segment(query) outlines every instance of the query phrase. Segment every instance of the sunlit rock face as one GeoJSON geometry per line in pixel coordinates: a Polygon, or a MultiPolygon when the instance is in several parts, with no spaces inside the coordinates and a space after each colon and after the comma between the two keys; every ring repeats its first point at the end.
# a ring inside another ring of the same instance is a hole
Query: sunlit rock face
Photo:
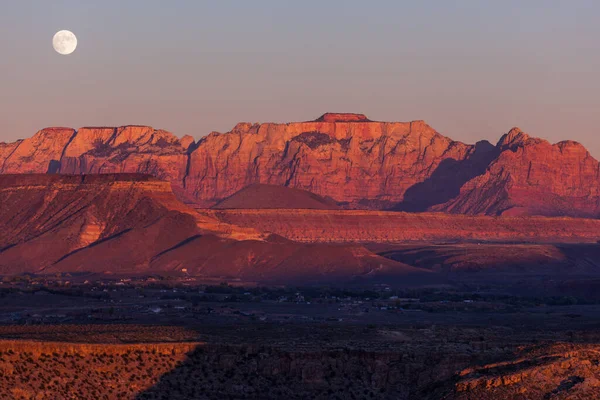
{"type": "Polygon", "coordinates": [[[239,123],[228,133],[212,133],[196,142],[189,136],[178,138],[169,132],[144,126],[65,128],[46,128],[30,138],[12,143],[0,143],[0,173],[53,173],[76,174],[117,173],[146,173],[169,181],[177,197],[184,202],[201,207],[209,207],[250,185],[259,183],[303,189],[338,202],[343,208],[366,209],[389,209],[412,212],[425,211],[496,215],[560,215],[594,217],[599,215],[600,192],[598,163],[578,142],[566,141],[555,144],[529,136],[517,128],[504,135],[495,146],[485,140],[471,145],[451,140],[437,132],[423,121],[403,122],[376,122],[361,114],[327,113],[313,121],[281,124],[271,123],[239,123]]]}
{"type": "Polygon", "coordinates": [[[52,172],[58,168],[58,163],[66,146],[68,145],[76,130],[69,128],[47,128],[38,132],[32,137],[9,144],[0,143],[0,160],[1,172],[5,174],[12,173],[41,173],[52,172]]]}
{"type": "MultiPolygon", "coordinates": [[[[453,165],[468,160],[475,151],[475,147],[451,140],[439,134],[422,121],[403,123],[371,122],[363,116],[343,114],[326,114],[315,121],[284,124],[238,124],[231,132],[223,134],[214,133],[206,137],[191,154],[189,171],[186,180],[187,190],[196,198],[211,202],[228,196],[253,183],[282,185],[307,190],[322,196],[328,196],[352,208],[379,208],[392,207],[404,200],[404,195],[409,188],[428,179],[444,160],[453,165]]],[[[441,197],[447,196],[445,187],[438,186],[441,197]]]]}
{"type": "Polygon", "coordinates": [[[564,141],[552,144],[545,140],[531,137],[514,127],[510,132],[502,137],[496,146],[500,153],[490,164],[485,173],[472,179],[462,187],[458,196],[445,204],[435,207],[435,210],[457,213],[499,215],[531,215],[597,217],[600,212],[599,164],[580,143],[572,141],[564,141]]]}

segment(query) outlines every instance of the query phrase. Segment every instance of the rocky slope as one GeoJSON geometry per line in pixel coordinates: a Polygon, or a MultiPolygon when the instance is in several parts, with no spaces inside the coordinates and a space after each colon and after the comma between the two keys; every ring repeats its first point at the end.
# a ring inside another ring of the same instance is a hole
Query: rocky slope
{"type": "Polygon", "coordinates": [[[460,372],[455,392],[454,399],[527,399],[591,399],[600,397],[600,371],[598,357],[598,349],[597,345],[569,344],[558,345],[523,349],[517,358],[510,361],[485,365],[481,367],[468,368],[460,372]]]}
{"type": "Polygon", "coordinates": [[[435,210],[456,213],[497,215],[562,215],[594,217],[600,213],[600,183],[598,162],[578,143],[569,141],[553,144],[530,137],[516,128],[503,136],[496,146],[484,141],[471,146],[442,136],[424,122],[375,122],[360,114],[340,114],[328,113],[314,121],[282,124],[267,123],[261,124],[240,123],[230,132],[222,134],[214,132],[196,142],[189,136],[179,139],[168,132],[144,126],[127,126],[116,128],[49,128],[36,133],[33,137],[13,143],[0,143],[0,173],[59,173],[78,174],[128,172],[145,173],[170,181],[178,198],[201,207],[211,206],[251,184],[261,183],[305,189],[323,197],[328,196],[346,207],[411,211],[435,210]]]}
{"type": "Polygon", "coordinates": [[[93,344],[14,341],[0,341],[0,397],[10,399],[135,399],[137,394],[150,387],[168,372],[186,359],[186,354],[194,349],[195,343],[153,344],[93,344]]]}
{"type": "Polygon", "coordinates": [[[504,217],[453,215],[441,213],[413,213],[382,211],[356,210],[272,210],[231,209],[227,210],[208,210],[203,213],[224,222],[243,227],[251,227],[260,231],[273,233],[292,240],[311,243],[334,242],[342,243],[353,242],[382,242],[471,240],[486,241],[550,242],[577,243],[585,242],[592,243],[600,240],[600,221],[593,219],[581,219],[562,217],[504,217]]]}
{"type": "Polygon", "coordinates": [[[211,345],[191,343],[91,344],[51,342],[0,341],[0,397],[8,399],[54,399],[58,398],[99,399],[221,399],[226,398],[249,399],[323,399],[340,398],[407,399],[430,381],[448,377],[454,370],[467,365],[464,360],[455,360],[433,353],[424,360],[417,359],[423,354],[406,354],[397,350],[385,352],[355,350],[350,348],[314,350],[285,350],[270,346],[244,345],[211,345]]]}
{"type": "Polygon", "coordinates": [[[190,208],[176,199],[168,183],[148,175],[130,174],[65,175],[31,174],[27,175],[0,175],[0,274],[78,272],[121,274],[178,273],[204,277],[267,282],[305,281],[349,279],[365,275],[376,276],[381,272],[401,276],[424,276],[427,272],[376,255],[359,245],[300,244],[258,232],[252,228],[235,226],[190,208]]]}
{"type": "MultiPolygon", "coordinates": [[[[420,324],[413,328],[390,327],[380,328],[352,326],[344,328],[319,325],[307,327],[284,326],[269,334],[263,327],[251,332],[243,328],[237,332],[230,326],[223,329],[230,333],[221,340],[197,342],[192,339],[175,340],[168,333],[176,333],[180,328],[125,325],[15,326],[10,328],[15,339],[0,339],[0,398],[12,399],[100,398],[105,399],[224,399],[389,399],[452,399],[459,400],[482,399],[595,399],[600,395],[600,372],[597,343],[568,343],[563,340],[570,333],[561,331],[552,341],[539,340],[547,335],[543,332],[526,332],[531,336],[527,341],[507,327],[477,327],[459,328],[420,324]],[[89,333],[108,331],[110,336],[125,336],[127,341],[89,341],[89,333]],[[45,340],[49,329],[56,332],[50,336],[62,336],[61,331],[69,331],[68,337],[76,336],[77,342],[45,340]],[[295,328],[304,333],[304,337],[290,331],[295,328]],[[136,332],[138,338],[128,334],[129,330],[136,332]]],[[[198,332],[189,332],[189,336],[199,337],[198,332]]]]}
{"type": "MultiPolygon", "coordinates": [[[[174,196],[168,183],[148,175],[128,174],[70,175],[0,175],[0,182],[0,258],[0,271],[13,273],[25,271],[36,272],[42,271],[84,249],[90,249],[102,243],[110,244],[114,250],[110,253],[119,255],[123,262],[111,267],[115,273],[121,268],[135,269],[151,253],[167,249],[193,235],[216,234],[226,237],[260,239],[261,235],[250,229],[235,228],[201,215],[178,201],[174,196]],[[124,253],[119,253],[114,243],[129,240],[132,247],[124,253]],[[132,265],[125,263],[126,258],[132,265]]],[[[105,254],[99,261],[105,261],[111,255],[105,254]]],[[[89,260],[78,267],[82,269],[89,260]]]]}
{"type": "Polygon", "coordinates": [[[307,191],[283,186],[262,184],[252,184],[242,189],[231,196],[221,201],[211,208],[216,209],[326,209],[333,210],[339,208],[335,202],[329,198],[324,198],[307,191]]]}
{"type": "Polygon", "coordinates": [[[531,137],[516,127],[500,139],[496,147],[500,152],[499,156],[490,164],[485,173],[469,181],[462,187],[458,196],[445,204],[434,207],[435,210],[457,213],[499,215],[566,215],[582,217],[597,217],[600,212],[600,167],[598,163],[580,143],[567,141],[551,144],[545,140],[531,137]]]}
{"type": "MultiPolygon", "coordinates": [[[[440,341],[427,329],[397,331],[364,327],[339,327],[320,324],[308,327],[283,326],[275,332],[259,328],[255,331],[228,326],[221,340],[215,340],[204,334],[195,336],[208,337],[208,341],[176,340],[167,334],[181,329],[169,327],[142,327],[134,325],[110,325],[10,327],[13,339],[0,339],[0,397],[34,399],[75,398],[137,399],[221,399],[225,398],[248,399],[353,399],[437,399],[453,391],[448,382],[460,371],[480,360],[492,361],[505,352],[492,343],[486,345],[479,342],[473,333],[459,334],[465,344],[453,341],[456,334],[450,333],[451,340],[440,341]],[[89,333],[106,331],[118,337],[126,336],[127,342],[88,340],[89,333]],[[77,342],[65,340],[38,340],[47,338],[49,329],[58,337],[65,336],[62,331],[74,331],[77,342]],[[140,338],[127,334],[128,329],[136,332],[140,338]],[[22,336],[35,338],[23,341],[22,336]]],[[[202,332],[211,330],[200,328],[202,332]]]]}

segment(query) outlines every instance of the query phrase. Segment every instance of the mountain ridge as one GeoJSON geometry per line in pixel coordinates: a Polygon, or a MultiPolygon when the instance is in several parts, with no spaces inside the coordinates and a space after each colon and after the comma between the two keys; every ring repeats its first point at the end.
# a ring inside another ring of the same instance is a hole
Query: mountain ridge
{"type": "Polygon", "coordinates": [[[115,127],[45,128],[30,138],[10,143],[0,143],[0,173],[50,173],[73,174],[118,173],[145,173],[169,181],[178,199],[199,207],[210,207],[252,184],[269,184],[305,190],[324,197],[330,197],[347,209],[391,209],[403,211],[440,211],[453,213],[497,215],[563,215],[579,217],[597,217],[600,213],[600,186],[598,163],[581,144],[568,140],[552,144],[543,139],[534,138],[514,127],[494,145],[486,141],[466,144],[441,135],[423,121],[401,122],[371,121],[363,114],[327,113],[313,121],[284,123],[238,123],[229,133],[214,132],[196,141],[190,135],[179,138],[167,131],[141,125],[115,127]]]}

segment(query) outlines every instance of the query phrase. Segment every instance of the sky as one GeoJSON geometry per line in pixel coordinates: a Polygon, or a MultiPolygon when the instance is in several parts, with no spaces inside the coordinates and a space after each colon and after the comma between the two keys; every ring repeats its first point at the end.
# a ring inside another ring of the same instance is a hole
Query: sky
{"type": "Polygon", "coordinates": [[[73,0],[3,1],[0,18],[0,142],[29,137],[42,127],[143,124],[199,138],[213,131],[227,132],[238,122],[285,122],[311,120],[326,112],[362,112],[373,120],[394,121],[425,120],[441,134],[469,143],[485,138],[493,142],[514,126],[554,142],[567,139],[581,142],[598,158],[600,154],[600,23],[600,1],[584,0],[477,1],[323,0],[284,1],[120,0],[87,1],[73,0]],[[76,33],[79,48],[67,57],[52,50],[52,35],[63,28],[76,33]]]}

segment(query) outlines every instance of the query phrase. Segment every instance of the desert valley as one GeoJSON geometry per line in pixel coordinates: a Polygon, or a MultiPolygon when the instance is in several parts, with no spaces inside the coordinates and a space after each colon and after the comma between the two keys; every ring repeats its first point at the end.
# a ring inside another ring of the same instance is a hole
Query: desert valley
{"type": "Polygon", "coordinates": [[[599,134],[600,1],[340,1],[34,0],[2,2],[0,17],[0,400],[600,400],[600,138],[599,134]]]}
{"type": "Polygon", "coordinates": [[[583,146],[570,140],[553,144],[513,128],[494,144],[482,141],[470,145],[446,138],[424,122],[373,122],[363,115],[327,113],[312,122],[239,124],[229,133],[212,133],[197,141],[145,126],[47,128],[26,139],[0,145],[0,340],[0,392],[4,398],[42,399],[47,398],[200,398],[481,399],[512,398],[535,399],[590,398],[600,395],[598,344],[600,268],[600,166],[583,146]]]}

